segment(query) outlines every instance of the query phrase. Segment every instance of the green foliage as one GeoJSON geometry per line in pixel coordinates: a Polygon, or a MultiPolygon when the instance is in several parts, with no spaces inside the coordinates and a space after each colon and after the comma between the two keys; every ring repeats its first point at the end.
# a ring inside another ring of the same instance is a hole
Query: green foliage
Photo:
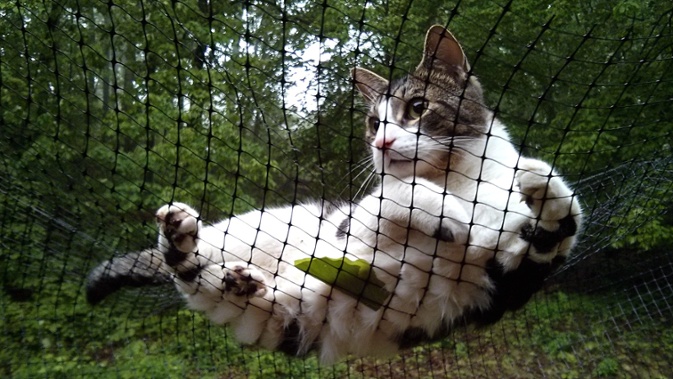
{"type": "MultiPolygon", "coordinates": [[[[658,323],[644,324],[637,328],[629,327],[630,318],[606,311],[626,301],[621,297],[593,296],[557,292],[546,296],[537,296],[521,311],[507,316],[496,325],[485,329],[456,330],[449,338],[430,346],[418,347],[391,361],[386,370],[397,373],[401,376],[420,377],[438,376],[448,372],[451,376],[462,377],[535,378],[544,377],[573,378],[596,377],[633,377],[642,376],[656,378],[671,376],[671,369],[667,363],[673,353],[669,346],[671,328],[658,323]]],[[[377,361],[365,361],[360,368],[363,377],[377,377],[377,361]]]]}
{"type": "Polygon", "coordinates": [[[600,361],[593,374],[597,377],[612,377],[617,375],[619,371],[619,365],[618,361],[613,358],[606,358],[600,361]]]}

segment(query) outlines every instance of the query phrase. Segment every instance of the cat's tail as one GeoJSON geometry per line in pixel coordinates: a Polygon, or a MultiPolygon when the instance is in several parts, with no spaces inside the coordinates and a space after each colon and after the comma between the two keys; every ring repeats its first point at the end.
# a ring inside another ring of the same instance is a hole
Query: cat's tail
{"type": "Polygon", "coordinates": [[[86,292],[87,301],[93,305],[98,304],[109,295],[124,287],[136,287],[158,285],[172,282],[172,277],[162,252],[157,249],[153,248],[117,257],[104,261],[91,271],[87,279],[86,292]]]}

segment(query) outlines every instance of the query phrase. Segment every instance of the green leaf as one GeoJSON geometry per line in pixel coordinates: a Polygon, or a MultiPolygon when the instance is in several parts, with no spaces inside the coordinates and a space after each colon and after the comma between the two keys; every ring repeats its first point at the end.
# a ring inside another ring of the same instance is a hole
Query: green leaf
{"type": "Polygon", "coordinates": [[[369,263],[362,259],[354,260],[346,258],[320,258],[312,257],[295,261],[294,265],[301,270],[329,285],[333,286],[354,297],[364,304],[372,309],[377,310],[382,306],[391,293],[384,288],[384,283],[376,277],[369,263]]]}

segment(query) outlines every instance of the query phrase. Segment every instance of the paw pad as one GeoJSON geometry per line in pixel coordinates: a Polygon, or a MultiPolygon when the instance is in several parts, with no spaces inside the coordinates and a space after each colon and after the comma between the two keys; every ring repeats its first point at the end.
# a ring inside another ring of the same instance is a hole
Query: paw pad
{"type": "Polygon", "coordinates": [[[266,287],[263,282],[262,278],[256,278],[253,276],[253,272],[241,266],[237,266],[234,268],[227,271],[222,281],[226,284],[225,292],[230,292],[237,296],[263,296],[266,292],[266,287]]]}
{"type": "Polygon", "coordinates": [[[175,203],[172,205],[166,205],[159,209],[156,214],[156,218],[162,233],[167,239],[170,244],[178,250],[185,253],[192,252],[196,249],[196,241],[200,227],[198,217],[198,213],[187,205],[180,203],[175,203]]]}

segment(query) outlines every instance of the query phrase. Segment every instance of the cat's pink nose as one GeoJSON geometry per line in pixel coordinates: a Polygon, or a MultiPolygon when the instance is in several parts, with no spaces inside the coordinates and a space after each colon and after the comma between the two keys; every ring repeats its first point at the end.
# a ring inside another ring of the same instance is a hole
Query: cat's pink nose
{"type": "Polygon", "coordinates": [[[393,144],[395,141],[395,137],[391,136],[381,136],[377,136],[377,137],[374,142],[374,146],[379,149],[390,149],[393,144]]]}

